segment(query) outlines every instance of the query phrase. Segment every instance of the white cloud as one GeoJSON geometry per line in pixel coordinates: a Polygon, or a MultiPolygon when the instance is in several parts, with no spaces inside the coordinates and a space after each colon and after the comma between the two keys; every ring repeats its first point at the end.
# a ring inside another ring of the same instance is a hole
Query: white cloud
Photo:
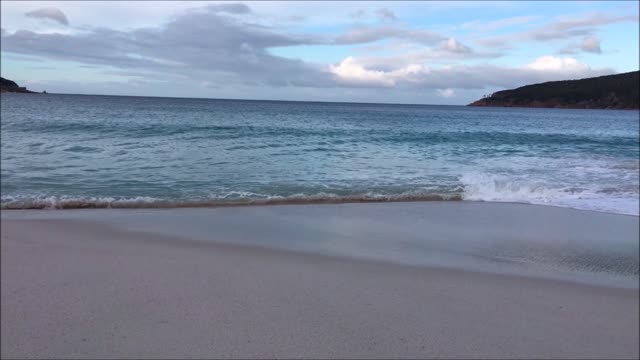
{"type": "Polygon", "coordinates": [[[572,72],[581,71],[585,71],[589,70],[589,66],[576,60],[575,58],[567,57],[542,56],[538,58],[534,61],[524,66],[525,69],[540,71],[567,71],[572,72]]]}
{"type": "Polygon", "coordinates": [[[330,72],[334,74],[340,82],[355,85],[363,85],[378,86],[393,87],[399,82],[407,81],[411,82],[415,80],[417,75],[426,74],[429,70],[423,65],[413,64],[390,71],[376,70],[367,69],[355,58],[350,56],[337,65],[330,65],[330,72]]]}
{"type": "Polygon", "coordinates": [[[361,65],[352,57],[348,57],[337,65],[330,65],[330,71],[338,77],[338,79],[348,82],[373,85],[392,86],[394,85],[393,80],[388,78],[383,71],[375,71],[366,69],[361,65]]]}
{"type": "Polygon", "coordinates": [[[442,42],[441,48],[447,51],[455,53],[470,53],[472,50],[467,46],[463,44],[462,44],[455,39],[454,38],[450,38],[442,42]]]}
{"type": "MultiPolygon", "coordinates": [[[[320,3],[306,2],[281,4],[273,2],[247,3],[163,2],[151,8],[140,3],[78,2],[46,3],[59,9],[73,21],[73,26],[60,26],[58,20],[22,16],[27,12],[44,6],[26,2],[2,2],[2,57],[29,56],[29,62],[56,60],[78,62],[119,81],[123,78],[162,79],[176,84],[173,90],[147,86],[148,94],[174,95],[201,94],[189,85],[198,84],[220,92],[208,92],[206,96],[262,97],[283,94],[282,98],[302,98],[305,90],[321,99],[332,94],[360,94],[364,100],[395,98],[405,102],[407,94],[425,101],[453,102],[481,89],[509,88],[546,81],[581,78],[614,73],[613,69],[592,68],[578,60],[581,52],[601,53],[600,39],[593,35],[610,36],[598,30],[606,24],[638,21],[633,12],[618,14],[574,14],[574,18],[562,17],[551,19],[543,26],[532,16],[519,16],[486,22],[483,14],[471,15],[466,19],[482,19],[465,24],[447,23],[447,15],[434,24],[424,20],[421,27],[414,27],[415,22],[390,22],[396,17],[430,16],[433,20],[438,15],[429,12],[438,3],[385,4],[344,3],[336,16],[335,8],[320,3]],[[498,34],[492,40],[527,49],[497,51],[479,46],[473,41],[498,34]],[[556,40],[550,45],[559,48],[567,44],[566,50],[535,59],[550,52],[528,41],[556,40]],[[503,56],[498,66],[491,59],[503,56]],[[390,11],[386,15],[379,9],[384,6],[390,11]],[[492,34],[479,32],[506,29],[492,34]],[[526,61],[518,60],[527,55],[526,61]]],[[[620,56],[612,56],[605,50],[605,60],[618,70],[627,70],[620,56]]],[[[483,4],[445,3],[446,9],[462,7],[487,8],[483,4]]],[[[626,39],[635,40],[637,35],[623,34],[626,39]]],[[[638,59],[625,48],[625,56],[638,59]]],[[[66,72],[66,68],[59,68],[56,77],[66,72]]],[[[336,100],[349,100],[348,96],[336,96],[336,100]]],[[[34,76],[49,75],[35,70],[34,76]]]]}
{"type": "Polygon", "coordinates": [[[454,90],[450,88],[445,88],[447,89],[437,89],[438,95],[442,97],[447,98],[451,97],[455,95],[455,91],[454,90]]]}
{"type": "Polygon", "coordinates": [[[434,68],[430,68],[416,63],[403,66],[397,65],[393,67],[388,64],[386,70],[367,62],[365,58],[361,59],[349,56],[338,64],[330,66],[329,71],[334,75],[337,82],[345,86],[364,87],[396,87],[434,89],[440,97],[453,97],[456,89],[479,89],[487,87],[510,88],[548,81],[574,79],[604,75],[614,73],[613,69],[592,69],[587,65],[569,57],[544,56],[536,59],[531,63],[517,67],[482,65],[467,66],[461,65],[451,65],[434,68]]]}

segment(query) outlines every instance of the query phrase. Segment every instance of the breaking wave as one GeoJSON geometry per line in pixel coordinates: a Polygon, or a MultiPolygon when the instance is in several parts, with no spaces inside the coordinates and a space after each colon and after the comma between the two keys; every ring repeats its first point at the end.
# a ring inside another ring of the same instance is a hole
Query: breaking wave
{"type": "Polygon", "coordinates": [[[40,209],[88,209],[111,208],[115,209],[138,208],[168,208],[213,207],[259,205],[317,204],[434,201],[477,201],[522,203],[559,206],[585,210],[590,210],[633,215],[639,215],[640,203],[637,184],[621,188],[605,187],[596,189],[580,187],[562,187],[554,186],[543,181],[532,181],[511,177],[479,173],[470,173],[462,176],[460,180],[462,184],[454,191],[447,193],[433,193],[426,191],[409,191],[397,194],[365,193],[342,195],[332,193],[296,194],[287,196],[267,195],[241,191],[233,191],[221,196],[213,196],[200,198],[180,199],[161,198],[140,196],[136,197],[43,196],[2,196],[0,206],[1,210],[40,209]]]}
{"type": "Polygon", "coordinates": [[[544,180],[532,180],[527,176],[511,176],[482,173],[471,173],[461,176],[464,190],[462,196],[464,200],[525,203],[566,207],[587,210],[601,211],[631,215],[639,215],[640,208],[639,188],[637,184],[631,184],[624,186],[611,187],[603,186],[599,187],[589,186],[560,186],[544,180]]]}
{"type": "Polygon", "coordinates": [[[235,192],[230,196],[215,197],[203,199],[166,199],[147,197],[116,198],[112,197],[79,197],[57,196],[21,197],[3,196],[1,201],[0,208],[4,210],[37,209],[77,209],[100,208],[168,208],[211,207],[255,205],[315,204],[361,203],[374,202],[398,202],[421,201],[457,201],[462,200],[461,194],[432,194],[408,193],[389,195],[372,193],[348,195],[339,195],[327,193],[321,193],[313,195],[297,194],[289,196],[267,196],[244,192],[235,192]]]}

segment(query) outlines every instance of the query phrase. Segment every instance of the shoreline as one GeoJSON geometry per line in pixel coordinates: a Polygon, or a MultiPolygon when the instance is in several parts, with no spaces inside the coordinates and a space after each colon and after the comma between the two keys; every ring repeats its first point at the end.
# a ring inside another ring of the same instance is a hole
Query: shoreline
{"type": "Polygon", "coordinates": [[[543,205],[497,202],[467,201],[391,202],[319,204],[271,204],[182,208],[66,209],[62,211],[29,210],[0,212],[2,221],[23,221],[30,222],[68,221],[89,226],[106,226],[114,230],[169,237],[182,240],[219,243],[383,262],[410,266],[435,267],[542,278],[627,288],[638,288],[639,271],[638,242],[639,227],[637,216],[543,205]]]}
{"type": "Polygon", "coordinates": [[[433,195],[424,195],[374,196],[358,195],[348,196],[312,196],[298,197],[294,196],[277,198],[230,200],[219,199],[207,200],[154,200],[132,198],[126,199],[103,200],[90,198],[86,200],[64,199],[60,208],[57,204],[52,207],[47,207],[46,201],[40,201],[35,204],[20,202],[16,204],[2,204],[2,210],[64,210],[87,209],[155,209],[210,208],[250,206],[304,205],[339,204],[368,203],[390,203],[401,202],[464,201],[461,196],[457,194],[448,199],[441,195],[435,194],[433,195]]]}
{"type": "MultiPolygon", "coordinates": [[[[1,219],[10,226],[24,227],[39,226],[42,222],[48,226],[71,228],[82,233],[87,236],[97,232],[110,234],[120,238],[127,242],[140,242],[149,245],[158,244],[162,246],[172,246],[205,249],[245,252],[260,254],[270,254],[274,256],[307,258],[316,260],[321,259],[331,262],[348,262],[374,266],[403,268],[408,270],[464,274],[474,274],[480,277],[484,276],[511,279],[515,281],[531,281],[569,286],[574,286],[598,289],[610,289],[614,291],[635,291],[640,289],[640,281],[638,287],[621,285],[617,283],[602,283],[576,278],[567,278],[551,277],[540,274],[498,271],[474,268],[467,268],[453,265],[441,264],[414,264],[382,259],[323,253],[298,249],[291,249],[253,244],[241,244],[223,241],[206,241],[199,239],[150,232],[143,230],[131,230],[111,224],[101,223],[97,221],[76,219],[70,220],[58,219],[35,220],[31,219],[1,219]]],[[[168,209],[157,209],[161,211],[168,209]]]]}
{"type": "MultiPolygon", "coordinates": [[[[334,228],[332,234],[344,233],[347,249],[355,249],[347,237],[362,226],[363,209],[371,220],[403,210],[431,214],[428,206],[390,205],[356,205],[281,207],[255,207],[251,208],[111,211],[15,212],[2,217],[1,249],[2,261],[2,358],[200,357],[231,358],[279,357],[294,358],[427,358],[636,358],[638,354],[638,290],[523,276],[404,264],[351,256],[334,256],[307,249],[258,246],[282,236],[300,243],[291,224],[297,224],[301,234],[317,239],[318,226],[334,228]],[[325,210],[352,214],[341,226],[325,210]],[[235,241],[246,234],[255,234],[258,244],[235,241]],[[198,237],[193,224],[201,224],[208,237],[198,237]],[[248,223],[254,224],[256,232],[230,230],[246,228],[248,223]],[[179,222],[184,228],[171,233],[179,222]]],[[[479,216],[502,209],[528,218],[530,209],[520,206],[483,206],[471,210],[479,216]]],[[[404,212],[391,219],[399,227],[389,230],[405,238],[409,233],[402,231],[404,212]]],[[[596,222],[604,219],[612,225],[624,218],[613,215],[588,217],[596,222]]],[[[360,233],[368,246],[376,246],[374,231],[360,233]]],[[[463,215],[468,209],[454,202],[451,210],[463,215]]],[[[470,223],[466,229],[472,231],[476,241],[483,238],[470,223]]],[[[567,211],[551,211],[551,219],[561,213],[571,218],[567,211]]],[[[443,224],[446,234],[454,231],[443,224]]]]}
{"type": "Polygon", "coordinates": [[[542,204],[529,202],[484,200],[467,200],[457,194],[445,199],[442,195],[408,196],[400,198],[379,197],[363,198],[359,196],[325,197],[316,199],[312,197],[306,198],[295,198],[297,197],[248,200],[241,200],[237,201],[231,200],[175,201],[175,202],[160,200],[154,202],[144,201],[138,202],[134,199],[105,201],[95,200],[91,203],[84,204],[77,200],[68,200],[69,204],[65,204],[60,207],[56,205],[48,206],[42,201],[35,205],[18,204],[0,205],[0,211],[61,210],[100,210],[117,209],[128,210],[163,209],[167,210],[174,209],[198,209],[235,207],[309,205],[369,204],[386,203],[403,203],[440,202],[444,203],[453,202],[501,204],[548,207],[565,209],[636,217],[640,217],[640,213],[634,214],[595,209],[587,209],[555,204],[542,204]]]}

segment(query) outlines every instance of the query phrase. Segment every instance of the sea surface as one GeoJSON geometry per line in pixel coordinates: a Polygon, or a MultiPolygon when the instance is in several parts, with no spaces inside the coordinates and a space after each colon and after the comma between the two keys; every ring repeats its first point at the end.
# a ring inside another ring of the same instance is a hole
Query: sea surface
{"type": "Polygon", "coordinates": [[[639,214],[639,111],[500,108],[412,105],[259,101],[70,95],[1,94],[1,209],[112,207],[175,207],[259,203],[308,203],[406,200],[499,201],[541,204],[635,215],[639,214]]]}

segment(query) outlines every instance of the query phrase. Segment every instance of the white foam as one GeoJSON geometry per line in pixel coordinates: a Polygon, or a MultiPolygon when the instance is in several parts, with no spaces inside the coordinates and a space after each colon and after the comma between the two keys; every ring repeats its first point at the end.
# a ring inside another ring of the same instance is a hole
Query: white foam
{"type": "Polygon", "coordinates": [[[468,200],[501,201],[551,205],[632,215],[639,215],[640,211],[640,175],[638,171],[639,161],[635,159],[608,157],[585,157],[576,155],[572,157],[545,157],[517,156],[485,159],[464,170],[460,180],[463,186],[463,199],[468,200]]]}

